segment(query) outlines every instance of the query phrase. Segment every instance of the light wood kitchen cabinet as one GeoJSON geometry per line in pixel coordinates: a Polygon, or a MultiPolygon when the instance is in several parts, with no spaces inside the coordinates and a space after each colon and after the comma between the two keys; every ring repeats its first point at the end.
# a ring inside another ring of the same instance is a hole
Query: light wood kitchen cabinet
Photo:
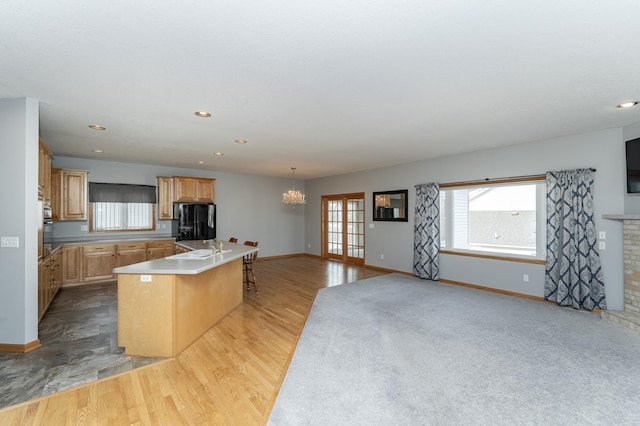
{"type": "Polygon", "coordinates": [[[158,241],[149,241],[147,244],[147,260],[153,260],[163,258],[174,254],[174,244],[173,240],[160,240],[158,241]]]}
{"type": "Polygon", "coordinates": [[[38,183],[42,190],[43,194],[43,202],[44,206],[49,207],[51,206],[52,191],[51,168],[51,161],[52,151],[47,146],[41,138],[39,140],[39,175],[38,183]]]}
{"type": "Polygon", "coordinates": [[[51,286],[50,290],[51,296],[51,301],[53,299],[61,287],[63,280],[63,250],[58,249],[51,255],[50,272],[50,280],[51,286]]]}
{"type": "Polygon", "coordinates": [[[174,200],[174,181],[172,177],[157,176],[158,190],[158,219],[160,220],[173,219],[173,206],[172,204],[174,200]]]}
{"type": "Polygon", "coordinates": [[[60,220],[87,220],[87,176],[88,172],[85,171],[61,169],[62,207],[60,216],[60,220]]]}
{"type": "Polygon", "coordinates": [[[88,244],[77,244],[63,245],[62,252],[61,284],[69,284],[110,280],[114,278],[113,268],[165,257],[169,256],[174,254],[174,240],[145,240],[144,241],[118,242],[113,242],[105,244],[92,243],[88,244]]]}
{"type": "Polygon", "coordinates": [[[50,302],[50,270],[51,258],[48,257],[38,262],[38,321],[42,318],[50,302]]]}
{"type": "Polygon", "coordinates": [[[56,221],[60,220],[61,198],[61,178],[60,173],[61,169],[57,168],[51,168],[51,198],[52,220],[56,221]]]}
{"type": "Polygon", "coordinates": [[[129,243],[117,244],[116,256],[116,267],[120,267],[142,262],[147,260],[147,242],[133,242],[129,243]]]}
{"type": "Polygon", "coordinates": [[[215,202],[215,179],[177,176],[157,176],[158,200],[158,220],[164,220],[173,219],[173,202],[215,202]]]}
{"type": "Polygon", "coordinates": [[[174,181],[175,201],[185,201],[208,202],[215,202],[215,179],[184,177],[174,177],[174,181]]]}
{"type": "Polygon", "coordinates": [[[87,171],[64,169],[52,169],[52,189],[56,190],[52,195],[52,213],[53,219],[62,221],[69,220],[88,220],[87,207],[87,171]]]}
{"type": "Polygon", "coordinates": [[[115,244],[91,244],[82,246],[82,281],[104,280],[113,278],[113,270],[115,266],[116,250],[115,244]]]}
{"type": "Polygon", "coordinates": [[[63,265],[62,270],[62,283],[64,284],[79,283],[82,279],[82,245],[73,245],[67,246],[65,245],[62,249],[62,253],[63,257],[62,261],[63,265]]]}
{"type": "Polygon", "coordinates": [[[183,253],[191,251],[191,250],[180,245],[174,243],[174,253],[177,254],[183,253]]]}
{"type": "Polygon", "coordinates": [[[62,276],[62,250],[57,251],[38,262],[38,320],[40,321],[46,312],[61,286],[62,276]]]}

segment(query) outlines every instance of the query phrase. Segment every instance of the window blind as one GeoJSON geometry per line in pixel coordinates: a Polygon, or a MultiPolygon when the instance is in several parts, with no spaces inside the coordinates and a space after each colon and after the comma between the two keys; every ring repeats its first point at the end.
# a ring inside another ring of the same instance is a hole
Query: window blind
{"type": "Polygon", "coordinates": [[[154,186],[127,184],[101,183],[89,182],[89,202],[106,202],[129,203],[156,203],[156,187],[154,186]]]}

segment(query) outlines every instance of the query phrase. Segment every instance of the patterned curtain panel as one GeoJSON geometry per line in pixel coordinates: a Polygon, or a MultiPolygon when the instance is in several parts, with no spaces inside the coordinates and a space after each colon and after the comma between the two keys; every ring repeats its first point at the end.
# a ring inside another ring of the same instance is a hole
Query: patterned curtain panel
{"type": "Polygon", "coordinates": [[[596,245],[597,241],[595,225],[593,218],[593,197],[592,192],[594,173],[591,169],[578,169],[568,171],[548,172],[546,176],[547,194],[547,247],[545,289],[545,299],[553,301],[562,306],[571,306],[577,309],[584,308],[590,310],[597,308],[606,309],[605,292],[600,260],[596,245]]]}
{"type": "Polygon", "coordinates": [[[439,276],[439,249],[440,245],[439,228],[439,185],[435,183],[416,185],[416,197],[415,216],[414,239],[414,255],[413,274],[421,278],[433,280],[438,280],[439,276]]]}

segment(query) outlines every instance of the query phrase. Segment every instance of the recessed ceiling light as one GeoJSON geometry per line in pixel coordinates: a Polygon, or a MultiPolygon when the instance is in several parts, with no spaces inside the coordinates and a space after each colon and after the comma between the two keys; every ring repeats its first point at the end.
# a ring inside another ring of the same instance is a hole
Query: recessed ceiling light
{"type": "Polygon", "coordinates": [[[94,130],[106,130],[106,127],[105,127],[98,125],[92,124],[94,125],[89,125],[88,127],[94,130]]]}
{"type": "Polygon", "coordinates": [[[216,156],[220,156],[218,157],[225,155],[221,152],[214,152],[213,155],[216,156]]]}
{"type": "Polygon", "coordinates": [[[204,111],[196,111],[194,114],[199,117],[204,118],[208,118],[212,116],[211,113],[204,111]]]}
{"type": "Polygon", "coordinates": [[[246,144],[247,142],[246,140],[240,139],[236,139],[235,142],[239,144],[246,144]]]}
{"type": "Polygon", "coordinates": [[[94,149],[93,152],[96,153],[103,153],[105,152],[101,149],[94,149]]]}
{"type": "Polygon", "coordinates": [[[205,164],[205,162],[203,161],[198,161],[197,164],[205,164]]]}
{"type": "Polygon", "coordinates": [[[629,108],[634,106],[638,104],[638,101],[632,101],[628,102],[625,102],[617,106],[619,108],[629,108]]]}

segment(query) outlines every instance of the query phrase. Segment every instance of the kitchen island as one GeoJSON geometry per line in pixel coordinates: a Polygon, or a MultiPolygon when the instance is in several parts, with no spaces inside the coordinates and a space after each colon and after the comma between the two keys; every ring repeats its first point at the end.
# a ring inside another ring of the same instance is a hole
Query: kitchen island
{"type": "Polygon", "coordinates": [[[125,348],[125,355],[152,357],[175,357],[243,301],[243,257],[258,250],[258,248],[225,242],[222,252],[214,254],[211,248],[213,240],[199,241],[181,241],[177,243],[193,251],[114,269],[118,279],[118,345],[125,348]]]}

